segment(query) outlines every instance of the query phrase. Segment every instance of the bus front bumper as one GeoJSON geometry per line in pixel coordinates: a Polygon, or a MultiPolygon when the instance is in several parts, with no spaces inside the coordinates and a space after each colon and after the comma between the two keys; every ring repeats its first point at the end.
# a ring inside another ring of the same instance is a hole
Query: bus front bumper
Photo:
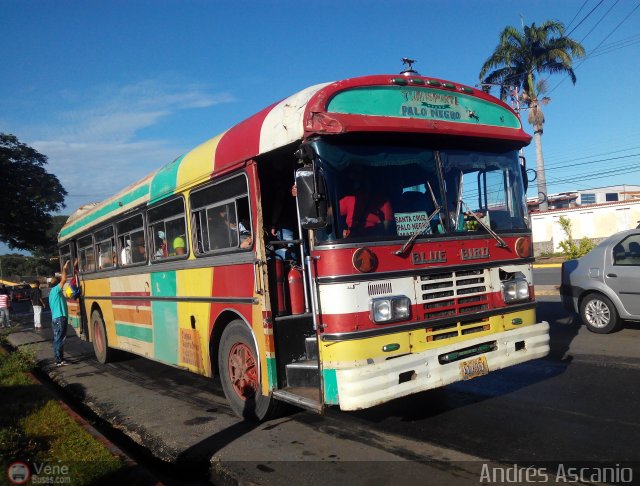
{"type": "Polygon", "coordinates": [[[331,370],[324,369],[324,375],[335,374],[331,380],[337,388],[339,408],[346,411],[368,408],[401,397],[453,383],[463,379],[462,364],[481,357],[485,357],[490,372],[546,356],[549,352],[549,324],[544,321],[539,323],[437,348],[422,352],[409,354],[373,364],[351,368],[331,370]],[[441,365],[439,357],[484,344],[488,342],[495,343],[493,350],[441,365]]]}

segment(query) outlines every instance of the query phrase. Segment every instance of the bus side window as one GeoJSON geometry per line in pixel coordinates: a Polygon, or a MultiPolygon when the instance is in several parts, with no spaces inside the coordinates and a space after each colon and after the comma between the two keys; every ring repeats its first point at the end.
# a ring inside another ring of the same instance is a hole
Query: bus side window
{"type": "Polygon", "coordinates": [[[60,267],[62,268],[66,261],[70,261],[70,265],[73,265],[72,252],[71,244],[67,244],[67,245],[62,246],[59,251],[60,251],[60,267]]]}
{"type": "Polygon", "coordinates": [[[89,235],[80,239],[79,239],[77,244],[78,248],[79,258],[79,270],[84,273],[92,272],[95,271],[95,255],[93,245],[93,239],[92,235],[89,235]]]}
{"type": "Polygon", "coordinates": [[[117,223],[116,227],[118,235],[119,251],[119,259],[120,265],[126,266],[127,265],[146,262],[146,249],[142,215],[139,214],[117,223]]]}
{"type": "Polygon", "coordinates": [[[95,232],[95,237],[98,256],[98,270],[113,268],[116,263],[116,258],[114,240],[114,233],[112,225],[95,232]]]}
{"type": "Polygon", "coordinates": [[[192,213],[195,226],[196,247],[199,254],[237,249],[250,249],[253,242],[251,231],[251,224],[246,177],[242,175],[204,188],[200,190],[192,192],[191,201],[192,213]]]}
{"type": "Polygon", "coordinates": [[[152,244],[152,261],[158,261],[167,258],[186,255],[188,254],[188,240],[186,232],[184,205],[183,199],[179,198],[151,209],[148,212],[149,225],[152,244]]]}

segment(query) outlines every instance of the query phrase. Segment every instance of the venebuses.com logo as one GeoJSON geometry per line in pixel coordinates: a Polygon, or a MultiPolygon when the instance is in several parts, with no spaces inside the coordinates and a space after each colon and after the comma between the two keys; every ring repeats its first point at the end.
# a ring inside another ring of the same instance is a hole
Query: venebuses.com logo
{"type": "Polygon", "coordinates": [[[71,480],[69,466],[58,464],[53,465],[41,463],[33,463],[31,469],[27,463],[20,461],[15,461],[9,465],[7,472],[7,476],[11,484],[20,485],[27,484],[30,480],[32,484],[70,484],[71,480]]]}
{"type": "Polygon", "coordinates": [[[25,484],[30,480],[31,474],[28,465],[23,462],[17,461],[10,464],[7,471],[7,475],[9,480],[14,484],[19,484],[17,485],[25,484]]]}

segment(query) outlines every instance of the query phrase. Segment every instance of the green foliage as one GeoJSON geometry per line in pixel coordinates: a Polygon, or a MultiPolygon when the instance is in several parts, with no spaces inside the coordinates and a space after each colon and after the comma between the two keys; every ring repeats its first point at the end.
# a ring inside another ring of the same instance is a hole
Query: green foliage
{"type": "Polygon", "coordinates": [[[10,248],[16,248],[30,250],[40,246],[47,241],[47,231],[50,227],[52,213],[64,207],[64,198],[67,193],[56,176],[47,172],[44,167],[47,162],[47,157],[21,142],[13,135],[0,133],[0,173],[3,179],[3,188],[0,194],[0,240],[6,242],[10,248]]]}
{"type": "Polygon", "coordinates": [[[35,351],[30,348],[23,348],[14,352],[0,354],[0,385],[5,386],[24,385],[30,383],[23,374],[35,368],[35,351]]]}
{"type": "Polygon", "coordinates": [[[59,267],[57,259],[35,257],[16,254],[0,255],[0,264],[2,267],[2,276],[4,280],[15,281],[24,277],[50,276],[59,271],[59,267]]]}
{"type": "Polygon", "coordinates": [[[511,26],[507,26],[500,35],[500,40],[495,50],[482,66],[478,77],[483,83],[500,85],[500,96],[504,101],[510,93],[510,86],[518,87],[521,93],[525,91],[528,95],[527,103],[537,100],[537,94],[536,87],[541,85],[536,83],[536,76],[555,74],[568,75],[575,85],[576,79],[572,64],[574,58],[582,58],[585,54],[585,49],[580,43],[566,36],[564,24],[557,21],[547,21],[538,26],[534,23],[529,26],[524,26],[523,31],[511,26]]]}
{"type": "Polygon", "coordinates": [[[112,455],[103,444],[78,425],[42,385],[32,382],[25,372],[33,368],[35,361],[33,350],[21,350],[10,353],[0,350],[0,382],[3,392],[0,397],[0,470],[6,471],[10,463],[18,460],[32,464],[67,466],[68,472],[55,476],[65,484],[82,485],[94,484],[121,469],[122,465],[120,459],[112,455]]]}
{"type": "Polygon", "coordinates": [[[576,259],[584,255],[585,255],[595,247],[594,243],[586,237],[581,239],[576,245],[576,243],[572,236],[571,229],[571,220],[561,215],[558,222],[561,226],[563,231],[568,238],[559,243],[559,245],[563,252],[567,260],[576,259]]]}

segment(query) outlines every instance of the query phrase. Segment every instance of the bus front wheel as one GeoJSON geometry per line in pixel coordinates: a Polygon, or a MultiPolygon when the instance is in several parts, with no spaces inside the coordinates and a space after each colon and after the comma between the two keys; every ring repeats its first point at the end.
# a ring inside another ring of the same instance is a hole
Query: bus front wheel
{"type": "Polygon", "coordinates": [[[91,326],[93,334],[92,338],[94,351],[97,361],[102,364],[109,362],[111,355],[110,351],[108,347],[108,343],[105,325],[101,314],[98,310],[94,310],[91,315],[91,326]]]}
{"type": "Polygon", "coordinates": [[[218,352],[218,363],[223,390],[234,413],[246,420],[261,421],[273,417],[276,412],[277,402],[270,396],[262,396],[261,387],[259,359],[251,332],[246,324],[240,320],[234,320],[223,331],[218,352]]]}

